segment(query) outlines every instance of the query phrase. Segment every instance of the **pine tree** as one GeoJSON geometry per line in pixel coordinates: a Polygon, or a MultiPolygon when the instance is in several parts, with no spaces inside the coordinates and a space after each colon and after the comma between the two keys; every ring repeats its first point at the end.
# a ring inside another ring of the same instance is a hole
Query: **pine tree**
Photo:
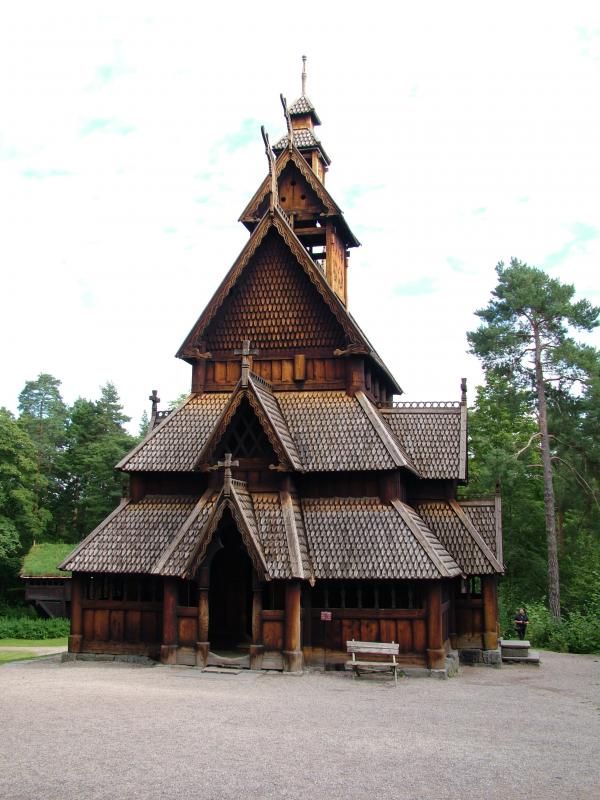
{"type": "Polygon", "coordinates": [[[551,613],[560,619],[561,610],[555,499],[552,461],[553,457],[552,440],[548,423],[548,397],[554,385],[554,391],[568,392],[573,385],[588,380],[593,349],[579,344],[568,335],[568,328],[578,331],[591,331],[598,323],[599,309],[585,300],[573,301],[575,288],[550,278],[541,270],[512,258],[509,268],[500,262],[497,266],[498,283],[487,307],[476,312],[484,322],[477,330],[468,334],[471,351],[480,358],[486,371],[509,377],[521,387],[533,390],[537,415],[538,431],[531,438],[530,444],[539,439],[543,468],[545,519],[548,565],[548,594],[551,613]]]}

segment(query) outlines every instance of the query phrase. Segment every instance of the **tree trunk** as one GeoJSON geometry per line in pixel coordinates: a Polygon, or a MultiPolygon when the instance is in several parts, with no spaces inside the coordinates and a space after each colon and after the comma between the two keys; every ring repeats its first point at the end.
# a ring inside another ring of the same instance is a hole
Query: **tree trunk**
{"type": "Polygon", "coordinates": [[[539,424],[543,465],[545,515],[548,559],[548,594],[550,610],[553,616],[558,619],[561,615],[560,600],[560,586],[555,506],[552,466],[548,428],[547,407],[543,371],[541,357],[541,346],[539,329],[534,324],[535,352],[535,381],[538,400],[539,424]]]}

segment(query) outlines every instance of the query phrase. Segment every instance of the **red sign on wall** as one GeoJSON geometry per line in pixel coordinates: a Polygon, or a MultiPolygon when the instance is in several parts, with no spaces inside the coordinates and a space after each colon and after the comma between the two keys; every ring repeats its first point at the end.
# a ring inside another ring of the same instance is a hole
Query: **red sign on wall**
{"type": "Polygon", "coordinates": [[[321,611],[320,617],[321,621],[332,621],[332,612],[330,611],[321,611]]]}

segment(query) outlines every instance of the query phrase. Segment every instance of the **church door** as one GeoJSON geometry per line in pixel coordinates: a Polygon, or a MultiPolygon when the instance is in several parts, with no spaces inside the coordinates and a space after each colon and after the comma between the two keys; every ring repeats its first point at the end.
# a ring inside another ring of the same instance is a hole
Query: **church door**
{"type": "Polygon", "coordinates": [[[235,528],[227,526],[219,531],[219,537],[223,546],[215,555],[212,561],[210,571],[209,602],[209,640],[211,644],[211,650],[225,649],[229,650],[247,647],[251,642],[252,600],[252,565],[239,534],[235,528]]]}

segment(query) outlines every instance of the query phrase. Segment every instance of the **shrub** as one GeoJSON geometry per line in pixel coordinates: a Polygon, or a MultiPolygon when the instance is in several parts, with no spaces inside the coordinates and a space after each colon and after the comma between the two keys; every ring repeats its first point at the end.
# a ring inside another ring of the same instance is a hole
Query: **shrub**
{"type": "Polygon", "coordinates": [[[0,638],[33,639],[47,639],[67,636],[69,633],[69,620],[64,618],[45,619],[22,616],[18,617],[10,616],[2,616],[0,619],[0,638]]]}

